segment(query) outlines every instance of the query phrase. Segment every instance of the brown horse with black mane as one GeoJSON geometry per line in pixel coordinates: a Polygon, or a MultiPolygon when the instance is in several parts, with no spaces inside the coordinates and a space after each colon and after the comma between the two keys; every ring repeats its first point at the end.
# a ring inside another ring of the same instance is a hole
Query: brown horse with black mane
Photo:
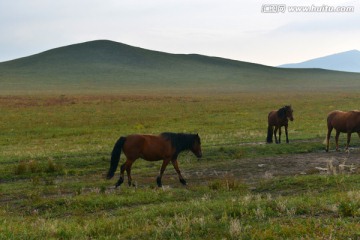
{"type": "Polygon", "coordinates": [[[286,142],[289,143],[288,134],[288,119],[290,119],[290,121],[294,121],[293,114],[293,110],[291,106],[292,105],[287,105],[277,110],[271,111],[268,115],[268,126],[267,143],[271,143],[274,142],[272,138],[274,134],[276,144],[277,143],[281,143],[281,127],[285,125],[286,142]],[[279,130],[279,140],[278,140],[276,135],[278,128],[279,130]]]}
{"type": "Polygon", "coordinates": [[[118,187],[123,183],[125,169],[127,173],[129,186],[131,186],[131,167],[135,160],[139,158],[149,161],[154,161],[163,160],[159,175],[156,180],[159,187],[162,187],[162,177],[165,170],[170,161],[174,167],[179,177],[180,182],[186,186],[186,182],[179,169],[177,159],[180,152],[189,150],[195,154],[198,158],[202,158],[201,143],[200,138],[198,134],[189,134],[165,132],[159,135],[130,135],[126,137],[120,137],[115,144],[112,152],[110,168],[106,177],[110,179],[113,177],[119,163],[121,151],[123,151],[127,159],[125,163],[121,165],[120,171],[120,177],[115,186],[118,187]]]}
{"type": "Polygon", "coordinates": [[[355,111],[357,110],[346,112],[336,110],[329,113],[327,119],[327,124],[328,130],[326,139],[327,145],[326,150],[328,153],[329,149],[329,144],[331,133],[333,128],[335,128],[336,132],[335,140],[336,142],[336,151],[339,151],[338,139],[341,132],[343,133],[347,133],[347,139],[346,150],[348,150],[349,145],[352,133],[357,132],[360,138],[360,111],[355,111]]]}

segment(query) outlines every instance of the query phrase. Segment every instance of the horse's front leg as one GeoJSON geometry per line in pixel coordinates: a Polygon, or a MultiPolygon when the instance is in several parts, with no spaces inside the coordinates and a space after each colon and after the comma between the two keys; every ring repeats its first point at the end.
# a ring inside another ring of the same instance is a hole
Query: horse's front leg
{"type": "Polygon", "coordinates": [[[176,171],[179,177],[180,182],[184,185],[187,185],[186,181],[181,174],[181,172],[178,166],[178,162],[177,159],[175,159],[171,161],[173,166],[174,166],[174,168],[176,171]]]}
{"type": "Polygon", "coordinates": [[[162,187],[162,177],[165,170],[170,161],[170,159],[164,159],[160,170],[160,175],[158,176],[156,180],[157,182],[158,187],[162,187]]]}
{"type": "MultiPolygon", "coordinates": [[[[326,138],[326,152],[330,151],[329,150],[329,148],[331,133],[333,128],[332,127],[328,127],[328,130],[326,138]]],[[[360,135],[359,136],[360,138],[360,135]]]]}
{"type": "Polygon", "coordinates": [[[336,131],[335,139],[336,145],[336,151],[339,151],[339,147],[338,140],[339,142],[340,131],[336,131]]]}
{"type": "Polygon", "coordinates": [[[285,129],[286,139],[286,143],[289,143],[288,134],[288,125],[285,125],[285,129]]]}
{"type": "Polygon", "coordinates": [[[277,144],[279,143],[276,135],[278,128],[276,125],[274,129],[274,136],[276,145],[277,144]]]}

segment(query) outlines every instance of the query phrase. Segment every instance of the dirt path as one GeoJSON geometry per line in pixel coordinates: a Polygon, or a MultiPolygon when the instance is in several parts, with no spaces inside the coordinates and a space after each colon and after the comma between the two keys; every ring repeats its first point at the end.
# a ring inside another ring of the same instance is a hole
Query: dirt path
{"type": "Polygon", "coordinates": [[[251,183],[260,179],[269,178],[276,176],[280,176],[291,175],[289,176],[312,174],[316,173],[325,174],[353,173],[358,171],[360,168],[360,149],[351,149],[351,153],[339,152],[325,152],[298,154],[286,155],[282,155],[274,157],[236,159],[220,164],[216,167],[212,167],[195,171],[187,171],[185,174],[187,178],[197,182],[207,181],[210,179],[216,179],[228,176],[239,178],[246,182],[251,183]]]}

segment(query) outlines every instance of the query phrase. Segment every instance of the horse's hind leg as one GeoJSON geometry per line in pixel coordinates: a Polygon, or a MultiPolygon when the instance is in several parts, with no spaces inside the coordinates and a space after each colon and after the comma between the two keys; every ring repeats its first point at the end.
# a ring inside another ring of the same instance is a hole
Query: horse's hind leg
{"type": "Polygon", "coordinates": [[[126,168],[127,166],[126,170],[128,178],[128,185],[131,186],[132,186],[132,181],[131,172],[131,168],[134,161],[129,161],[129,164],[127,164],[126,168]]]}
{"type": "Polygon", "coordinates": [[[351,132],[348,132],[347,134],[347,138],[346,151],[348,151],[349,143],[350,145],[351,136],[351,132]]]}
{"type": "Polygon", "coordinates": [[[173,163],[174,168],[176,171],[179,177],[180,182],[184,185],[188,185],[187,184],[185,180],[181,174],[181,172],[178,166],[178,162],[176,158],[175,160],[172,160],[172,165],[173,163]]]}
{"type": "Polygon", "coordinates": [[[279,127],[279,143],[281,143],[281,127],[279,127]]]}
{"type": "Polygon", "coordinates": [[[278,128],[276,125],[274,129],[274,135],[276,145],[278,143],[279,143],[276,135],[278,128]]]}
{"type": "Polygon", "coordinates": [[[132,161],[131,162],[128,158],[125,163],[121,165],[120,172],[120,177],[118,181],[115,186],[116,188],[121,185],[124,181],[124,171],[128,169],[128,165],[129,166],[131,167],[132,161]]]}
{"type": "Polygon", "coordinates": [[[125,163],[121,165],[120,170],[120,177],[115,186],[115,188],[119,187],[124,181],[124,177],[125,165],[127,163],[125,163]]]}
{"type": "Polygon", "coordinates": [[[165,170],[170,161],[169,159],[164,159],[160,170],[160,175],[158,176],[156,180],[157,182],[158,187],[162,187],[162,177],[165,170]]]}

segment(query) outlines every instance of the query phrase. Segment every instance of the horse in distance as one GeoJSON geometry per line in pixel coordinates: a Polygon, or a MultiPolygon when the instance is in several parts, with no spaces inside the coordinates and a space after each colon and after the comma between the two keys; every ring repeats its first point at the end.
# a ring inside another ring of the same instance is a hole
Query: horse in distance
{"type": "Polygon", "coordinates": [[[126,162],[120,166],[120,177],[115,186],[118,187],[123,183],[125,169],[127,173],[129,186],[131,186],[132,179],[131,174],[131,165],[139,158],[149,161],[156,161],[163,160],[159,175],[156,180],[158,186],[162,187],[162,177],[167,165],[171,162],[178,175],[180,181],[183,185],[187,184],[185,179],[183,177],[179,168],[177,159],[179,154],[184,151],[189,150],[198,158],[202,158],[201,141],[199,135],[195,134],[175,133],[166,132],[159,135],[141,135],[137,134],[124,137],[123,136],[118,139],[113,148],[111,156],[110,168],[106,178],[110,179],[113,177],[119,163],[121,151],[122,151],[126,157],[126,162]]]}
{"type": "Polygon", "coordinates": [[[285,106],[277,110],[271,111],[268,115],[268,128],[267,139],[267,143],[272,143],[273,141],[273,136],[274,134],[275,142],[277,143],[281,143],[281,127],[283,126],[285,127],[286,141],[288,143],[289,143],[288,134],[288,120],[293,121],[294,119],[293,114],[293,110],[290,104],[285,106]],[[278,130],[279,130],[279,138],[278,140],[276,135],[278,130]]]}
{"type": "Polygon", "coordinates": [[[355,110],[346,112],[337,110],[329,113],[327,119],[327,127],[328,129],[326,139],[326,150],[328,153],[329,149],[329,145],[331,133],[334,128],[336,131],[335,139],[336,145],[336,151],[339,151],[339,146],[338,142],[340,133],[347,133],[347,137],[346,150],[347,152],[350,142],[352,133],[357,132],[359,137],[360,137],[360,111],[355,110]]]}

